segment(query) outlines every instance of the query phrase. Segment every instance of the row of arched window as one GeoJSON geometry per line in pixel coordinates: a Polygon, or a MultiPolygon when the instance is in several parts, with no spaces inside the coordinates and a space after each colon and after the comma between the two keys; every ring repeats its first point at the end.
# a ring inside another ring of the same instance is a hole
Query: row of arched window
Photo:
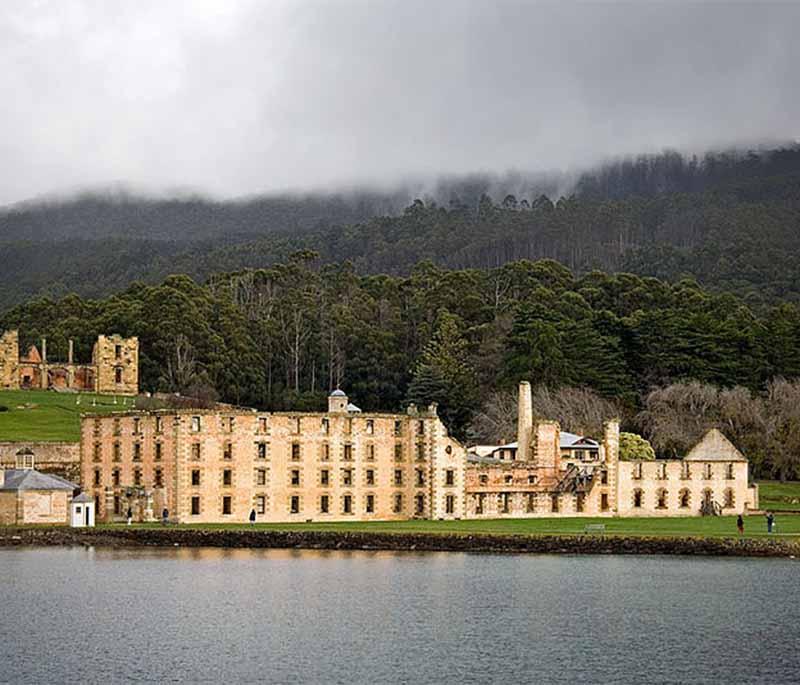
{"type": "MultiPolygon", "coordinates": [[[[669,491],[664,488],[659,488],[655,494],[655,509],[667,509],[669,506],[669,491]]],[[[691,507],[691,493],[689,489],[683,488],[678,493],[678,506],[683,509],[691,507]]],[[[645,505],[645,494],[644,490],[636,488],[633,492],[633,508],[643,508],[645,505]]],[[[735,494],[732,488],[726,488],[723,493],[723,508],[730,508],[735,506],[735,494]]],[[[715,497],[712,489],[704,489],[702,495],[704,502],[713,502],[715,497]]]]}

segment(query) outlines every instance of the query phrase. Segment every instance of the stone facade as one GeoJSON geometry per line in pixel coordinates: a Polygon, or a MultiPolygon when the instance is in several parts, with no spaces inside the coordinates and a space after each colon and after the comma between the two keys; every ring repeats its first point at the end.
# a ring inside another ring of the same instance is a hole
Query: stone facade
{"type": "Polygon", "coordinates": [[[583,439],[565,449],[560,438],[560,428],[556,422],[533,422],[529,383],[521,383],[517,437],[526,442],[499,446],[489,452],[499,458],[472,456],[466,468],[465,515],[469,518],[560,516],[691,516],[703,513],[736,514],[758,508],[758,488],[749,484],[747,460],[718,430],[711,430],[683,460],[632,462],[619,460],[619,421],[606,421],[602,445],[583,439]]]}
{"type": "Polygon", "coordinates": [[[94,346],[91,364],[82,364],[74,361],[73,342],[69,341],[67,361],[54,361],[47,358],[47,340],[43,338],[40,345],[41,349],[34,345],[20,355],[18,331],[7,331],[0,338],[0,389],[49,389],[91,391],[107,394],[134,395],[138,393],[138,338],[124,338],[118,335],[108,336],[100,335],[94,346]]]}
{"type": "Polygon", "coordinates": [[[11,468],[15,465],[17,452],[21,450],[30,450],[35,456],[37,470],[49,474],[53,474],[77,483],[80,479],[80,445],[76,442],[0,442],[0,467],[11,468]]]}
{"type": "Polygon", "coordinates": [[[456,519],[464,515],[464,485],[465,449],[448,435],[433,406],[422,412],[411,406],[406,414],[363,414],[348,404],[343,392],[331,395],[328,413],[261,413],[251,410],[192,410],[120,413],[111,416],[87,415],[82,418],[80,458],[82,488],[96,499],[98,521],[122,519],[130,506],[135,520],[153,520],[166,508],[171,520],[202,523],[246,522],[254,509],[259,521],[307,521],[400,520],[414,518],[456,519]]]}

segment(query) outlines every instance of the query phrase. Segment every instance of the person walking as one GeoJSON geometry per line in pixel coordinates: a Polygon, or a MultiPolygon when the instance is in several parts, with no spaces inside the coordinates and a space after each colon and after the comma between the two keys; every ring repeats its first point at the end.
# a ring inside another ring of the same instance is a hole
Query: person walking
{"type": "Polygon", "coordinates": [[[249,515],[249,520],[251,525],[255,524],[256,520],[256,513],[255,509],[251,509],[251,511],[249,515]]]}
{"type": "Polygon", "coordinates": [[[744,531],[744,525],[743,518],[741,514],[739,514],[737,518],[737,522],[736,522],[739,535],[743,535],[744,531]]]}
{"type": "Polygon", "coordinates": [[[132,522],[133,515],[132,508],[128,507],[126,515],[127,517],[127,525],[130,526],[132,522]]]}
{"type": "Polygon", "coordinates": [[[770,535],[773,531],[774,521],[774,517],[772,513],[773,512],[768,512],[766,519],[767,523],[767,531],[770,535]]]}
{"type": "Polygon", "coordinates": [[[162,524],[165,525],[168,523],[168,510],[165,506],[162,511],[162,524]]]}

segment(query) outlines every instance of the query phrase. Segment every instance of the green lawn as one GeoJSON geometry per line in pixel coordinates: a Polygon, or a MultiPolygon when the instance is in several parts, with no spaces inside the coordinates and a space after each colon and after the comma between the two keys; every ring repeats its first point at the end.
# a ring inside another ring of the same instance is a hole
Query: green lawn
{"type": "Polygon", "coordinates": [[[0,405],[7,407],[9,411],[0,411],[0,441],[79,441],[79,417],[81,412],[92,412],[107,413],[131,408],[134,399],[85,393],[59,393],[52,391],[10,391],[0,390],[0,405]]]}
{"type": "Polygon", "coordinates": [[[800,482],[795,481],[783,483],[779,481],[759,481],[759,505],[762,510],[787,511],[800,511],[800,482]]]}
{"type": "MultiPolygon", "coordinates": [[[[182,525],[181,528],[208,529],[212,530],[227,529],[231,530],[246,529],[267,530],[405,533],[539,535],[570,535],[583,534],[587,524],[604,523],[608,535],[643,536],[677,536],[734,537],[738,535],[736,528],[736,517],[722,517],[626,518],[498,519],[490,520],[434,521],[421,520],[394,522],[382,522],[262,524],[224,524],[182,525]]],[[[777,515],[776,520],[776,533],[779,538],[800,536],[800,515],[777,515]]],[[[761,516],[745,517],[745,536],[750,537],[767,536],[765,518],[761,516]]],[[[148,527],[160,527],[160,524],[142,524],[148,527]]]]}

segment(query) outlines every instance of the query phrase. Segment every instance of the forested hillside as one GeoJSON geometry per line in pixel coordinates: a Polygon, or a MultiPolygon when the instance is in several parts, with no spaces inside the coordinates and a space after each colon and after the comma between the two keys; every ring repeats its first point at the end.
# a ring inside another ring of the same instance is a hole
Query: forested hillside
{"type": "Polygon", "coordinates": [[[462,438],[474,414],[496,390],[511,389],[523,378],[552,387],[584,386],[634,412],[653,388],[688,379],[722,387],[740,386],[759,393],[773,377],[800,377],[800,307],[785,303],[756,311],[732,295],[713,295],[688,279],[672,284],[650,278],[594,272],[578,278],[556,261],[516,261],[490,270],[449,270],[421,262],[408,277],[358,275],[349,264],[323,265],[313,254],[302,253],[268,269],[215,275],[204,285],[183,276],[172,276],[156,286],[136,285],[107,299],[91,301],[73,295],[58,301],[40,299],[11,310],[0,319],[0,329],[19,327],[25,345],[46,334],[50,357],[66,356],[68,337],[77,340],[76,354],[88,360],[93,340],[100,333],[116,332],[141,338],[141,388],[205,395],[216,393],[225,401],[269,408],[321,407],[328,390],[341,385],[363,409],[397,409],[407,400],[440,402],[446,422],[462,438]]]}
{"type": "Polygon", "coordinates": [[[570,195],[553,200],[538,191],[564,186],[565,178],[538,178],[534,187],[524,178],[477,177],[434,184],[428,197],[409,204],[407,191],[320,196],[259,198],[245,202],[213,202],[201,199],[149,200],[127,196],[107,197],[88,196],[69,201],[18,206],[0,215],[0,310],[40,295],[59,297],[71,292],[99,298],[137,281],[157,283],[172,273],[184,273],[200,281],[217,272],[270,266],[300,249],[314,249],[327,262],[351,261],[358,273],[408,275],[418,262],[428,259],[448,268],[492,268],[518,259],[554,259],[580,275],[597,268],[607,272],[626,271],[674,281],[688,275],[715,291],[733,291],[753,302],[800,301],[800,149],[796,146],[764,153],[708,155],[698,161],[670,153],[614,163],[583,175],[571,185],[570,195]]]}

